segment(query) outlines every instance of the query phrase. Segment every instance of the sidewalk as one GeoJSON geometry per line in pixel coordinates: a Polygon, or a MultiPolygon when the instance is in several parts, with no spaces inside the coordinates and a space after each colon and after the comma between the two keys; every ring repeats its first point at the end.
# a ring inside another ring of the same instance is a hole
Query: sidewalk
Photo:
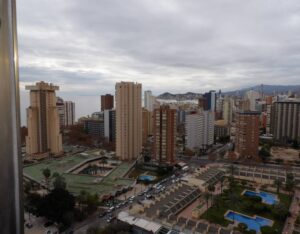
{"type": "Polygon", "coordinates": [[[299,206],[300,190],[296,190],[293,197],[292,202],[289,209],[291,216],[286,219],[285,225],[282,232],[284,234],[292,234],[294,229],[294,225],[298,215],[299,211],[299,206]]]}

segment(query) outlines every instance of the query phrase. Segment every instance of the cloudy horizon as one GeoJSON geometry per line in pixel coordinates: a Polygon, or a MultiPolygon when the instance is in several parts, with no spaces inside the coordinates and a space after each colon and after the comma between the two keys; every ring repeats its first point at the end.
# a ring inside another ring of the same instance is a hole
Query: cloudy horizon
{"type": "Polygon", "coordinates": [[[211,89],[230,91],[263,83],[276,85],[283,84],[300,84],[299,74],[300,70],[300,2],[296,0],[290,1],[259,0],[247,1],[232,0],[194,1],[166,0],[162,1],[136,0],[119,1],[113,0],[90,0],[84,3],[78,0],[51,1],[41,0],[33,0],[21,1],[17,0],[20,71],[22,124],[25,124],[25,109],[28,105],[28,94],[24,86],[41,80],[59,85],[61,90],[56,94],[67,100],[75,101],[76,105],[77,118],[99,110],[100,101],[99,94],[114,93],[115,83],[122,80],[141,82],[144,90],[151,90],[157,95],[164,92],[183,93],[191,91],[201,93],[211,89]]]}

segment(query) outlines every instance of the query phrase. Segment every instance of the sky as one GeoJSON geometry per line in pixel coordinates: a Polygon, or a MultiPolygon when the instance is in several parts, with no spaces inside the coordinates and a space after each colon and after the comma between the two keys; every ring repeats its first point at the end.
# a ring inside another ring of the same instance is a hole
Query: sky
{"type": "Polygon", "coordinates": [[[29,95],[24,86],[43,80],[61,86],[56,95],[76,103],[76,118],[100,110],[100,94],[114,93],[115,83],[121,81],[132,81],[142,83],[144,90],[151,90],[156,96],[166,91],[175,93],[196,92],[204,92],[212,89],[228,91],[260,84],[300,84],[300,0],[253,0],[249,1],[233,0],[165,0],[161,1],[149,0],[50,0],[17,0],[18,30],[22,125],[26,123],[25,109],[29,104],[29,95]]]}

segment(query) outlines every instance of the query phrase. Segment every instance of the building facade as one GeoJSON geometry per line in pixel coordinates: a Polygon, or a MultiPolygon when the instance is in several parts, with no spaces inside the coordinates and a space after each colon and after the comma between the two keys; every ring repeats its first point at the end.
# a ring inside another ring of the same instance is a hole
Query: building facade
{"type": "Polygon", "coordinates": [[[62,129],[64,127],[65,123],[65,119],[64,104],[64,100],[62,98],[58,97],[57,98],[56,104],[59,117],[59,121],[60,129],[62,129]]]}
{"type": "Polygon", "coordinates": [[[168,105],[164,105],[159,108],[154,110],[153,117],[153,152],[154,158],[157,162],[161,163],[165,163],[172,164],[175,162],[175,158],[176,136],[176,109],[171,109],[168,105]]]}
{"type": "Polygon", "coordinates": [[[116,155],[122,160],[133,160],[137,158],[140,154],[142,150],[142,110],[141,99],[142,85],[138,83],[128,82],[120,82],[115,85],[116,92],[115,96],[116,100],[116,155]]]}
{"type": "Polygon", "coordinates": [[[271,123],[270,130],[273,135],[274,139],[279,141],[283,143],[287,143],[289,141],[295,140],[300,141],[300,100],[296,101],[296,100],[291,101],[288,100],[284,101],[278,101],[273,103],[271,109],[271,123]]]}
{"type": "Polygon", "coordinates": [[[207,93],[206,93],[203,95],[206,101],[206,108],[203,109],[206,110],[207,110],[215,112],[216,110],[216,91],[214,90],[212,90],[207,93]]]}
{"type": "Polygon", "coordinates": [[[75,124],[75,103],[71,101],[65,101],[64,104],[64,124],[65,128],[67,126],[71,126],[75,124]]]}
{"type": "Polygon", "coordinates": [[[32,86],[26,86],[26,90],[30,90],[30,106],[27,110],[27,119],[28,135],[26,138],[26,153],[34,157],[42,154],[46,154],[50,153],[56,155],[62,153],[62,137],[60,133],[59,126],[59,119],[58,110],[56,104],[56,98],[55,91],[59,89],[59,87],[54,85],[43,82],[39,82],[32,86]]]}
{"type": "Polygon", "coordinates": [[[259,112],[245,111],[241,111],[236,113],[236,118],[235,125],[236,123],[235,132],[235,152],[237,153],[238,157],[247,158],[254,158],[254,159],[258,157],[259,135],[259,118],[260,114],[259,112]]]}
{"type": "Polygon", "coordinates": [[[210,147],[214,142],[214,113],[210,111],[201,111],[197,112],[192,112],[186,115],[186,119],[185,126],[186,135],[185,144],[187,148],[193,151],[197,149],[206,149],[210,147]]]}
{"type": "Polygon", "coordinates": [[[116,111],[114,110],[105,110],[104,113],[104,137],[110,142],[115,142],[116,140],[116,111]]]}
{"type": "Polygon", "coordinates": [[[104,133],[104,119],[102,118],[96,119],[91,118],[83,120],[84,128],[86,130],[88,134],[97,137],[104,138],[105,134],[104,133]]]}
{"type": "Polygon", "coordinates": [[[114,107],[114,96],[110,94],[105,94],[107,95],[101,95],[101,111],[113,109],[114,107]]]}

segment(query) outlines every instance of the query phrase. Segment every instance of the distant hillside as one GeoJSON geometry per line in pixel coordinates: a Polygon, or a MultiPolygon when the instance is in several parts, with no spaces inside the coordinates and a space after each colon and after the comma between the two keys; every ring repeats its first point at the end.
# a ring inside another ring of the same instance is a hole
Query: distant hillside
{"type": "MultiPolygon", "coordinates": [[[[273,94],[280,94],[290,92],[288,91],[299,93],[300,91],[300,85],[263,85],[263,90],[264,94],[270,95],[273,94]]],[[[236,95],[243,96],[246,92],[250,90],[254,90],[260,92],[261,90],[261,85],[257,85],[257,86],[247,88],[233,91],[227,92],[225,92],[225,94],[230,95],[236,95]]]]}
{"type": "Polygon", "coordinates": [[[156,98],[160,99],[173,100],[179,100],[177,101],[184,100],[189,100],[196,99],[202,96],[202,94],[196,93],[188,92],[184,94],[172,94],[168,92],[164,92],[166,93],[161,94],[156,98]]]}
{"type": "MultiPolygon", "coordinates": [[[[286,93],[289,91],[293,92],[300,93],[300,85],[263,85],[263,91],[265,95],[278,94],[286,93]]],[[[161,99],[171,100],[169,99],[181,101],[179,100],[187,100],[196,99],[202,96],[202,94],[198,93],[186,92],[188,93],[182,94],[173,94],[168,92],[164,92],[166,93],[161,94],[156,98],[161,99]]],[[[245,93],[250,90],[261,91],[261,85],[256,85],[258,86],[255,86],[243,89],[232,91],[222,93],[230,96],[233,95],[244,96],[245,93]]]]}

